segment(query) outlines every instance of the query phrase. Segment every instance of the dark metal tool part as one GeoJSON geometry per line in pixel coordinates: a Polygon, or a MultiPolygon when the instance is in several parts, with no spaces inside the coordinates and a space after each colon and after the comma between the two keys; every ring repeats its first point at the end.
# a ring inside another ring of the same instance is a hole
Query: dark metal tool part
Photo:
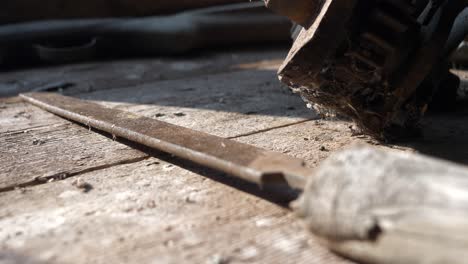
{"type": "Polygon", "coordinates": [[[468,5],[467,0],[299,0],[290,1],[296,6],[310,6],[307,10],[290,8],[289,0],[265,0],[266,4],[275,11],[288,17],[304,28],[297,37],[291,51],[281,67],[278,74],[283,82],[291,87],[310,103],[319,109],[323,109],[353,118],[365,132],[381,139],[390,139],[415,136],[419,133],[420,121],[436,91],[449,72],[446,67],[448,54],[459,44],[468,28],[466,9],[468,5]]]}
{"type": "Polygon", "coordinates": [[[0,24],[5,23],[14,23],[39,20],[62,19],[88,18],[107,17],[130,17],[155,15],[179,12],[183,10],[235,3],[245,2],[245,0],[172,0],[161,0],[157,1],[147,0],[136,1],[132,0],[84,0],[80,1],[70,0],[46,0],[42,1],[32,0],[16,0],[12,1],[2,1],[2,12],[0,12],[0,24]]]}
{"type": "Polygon", "coordinates": [[[303,190],[308,177],[312,174],[311,169],[306,167],[304,161],[283,154],[262,149],[249,145],[171,124],[154,119],[135,115],[129,112],[108,108],[83,100],[51,93],[29,93],[19,95],[25,100],[47,111],[96,129],[110,133],[114,136],[123,138],[159,150],[213,169],[219,170],[248,181],[262,186],[281,187],[303,190]]]}
{"type": "MultiPolygon", "coordinates": [[[[92,40],[97,38],[97,53],[108,56],[125,54],[138,55],[170,54],[181,53],[201,48],[245,44],[287,42],[291,23],[286,18],[276,15],[266,8],[262,2],[248,3],[225,5],[188,11],[173,15],[135,18],[109,18],[91,19],[53,20],[23,23],[0,26],[0,50],[3,49],[10,53],[27,53],[18,51],[12,52],[21,45],[28,46],[44,43],[61,43],[71,39],[79,38],[92,40]]],[[[51,52],[55,51],[52,61],[58,61],[57,54],[65,54],[64,62],[76,57],[71,51],[77,50],[78,55],[83,53],[83,49],[66,49],[66,52],[58,48],[54,49],[48,48],[44,57],[44,49],[41,49],[40,57],[48,59],[51,52]]],[[[89,54],[86,49],[85,55],[89,54]]]]}

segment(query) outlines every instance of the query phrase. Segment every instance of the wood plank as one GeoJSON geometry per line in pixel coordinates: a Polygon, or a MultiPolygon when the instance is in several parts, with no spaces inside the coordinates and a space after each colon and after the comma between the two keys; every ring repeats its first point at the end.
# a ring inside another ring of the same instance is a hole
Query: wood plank
{"type": "MultiPolygon", "coordinates": [[[[38,260],[81,263],[94,262],[149,262],[176,263],[187,262],[204,263],[227,258],[232,263],[348,263],[321,247],[313,237],[305,234],[300,223],[285,209],[275,204],[211,180],[222,180],[222,175],[177,162],[173,165],[155,157],[138,163],[116,166],[80,175],[81,180],[94,186],[90,192],[84,193],[73,185],[73,178],[21,190],[0,194],[0,206],[2,214],[0,218],[0,239],[5,250],[12,250],[38,260]],[[200,175],[208,176],[208,180],[200,175]]],[[[235,139],[244,142],[304,158],[311,164],[315,164],[336,150],[356,142],[372,142],[367,137],[356,135],[349,129],[350,121],[321,121],[308,122],[235,139]]],[[[232,186],[258,194],[258,192],[237,182],[226,181],[232,186]]]]}
{"type": "MultiPolygon", "coordinates": [[[[2,146],[0,180],[20,178],[19,184],[43,175],[56,176],[71,172],[74,177],[26,188],[0,193],[0,250],[18,253],[37,261],[81,263],[97,262],[222,263],[224,259],[234,263],[350,263],[333,255],[319,245],[312,236],[307,235],[289,211],[278,205],[260,198],[262,193],[253,187],[233,180],[224,180],[224,176],[162,155],[149,158],[145,154],[74,124],[65,123],[55,116],[41,117],[44,113],[31,108],[30,117],[16,121],[13,116],[29,107],[23,104],[9,104],[0,112],[0,116],[11,116],[3,121],[7,132],[0,135],[2,146]],[[32,124],[42,127],[26,133],[10,133],[15,122],[25,129],[32,124]],[[93,187],[87,193],[78,188],[77,178],[93,187]],[[112,162],[119,159],[130,164],[120,164],[112,162]]],[[[312,121],[296,124],[315,116],[302,107],[302,101],[276,86],[273,70],[259,69],[253,71],[199,77],[181,81],[156,82],[134,88],[109,90],[82,97],[107,101],[102,104],[112,106],[223,136],[306,159],[311,166],[315,166],[334,151],[354,142],[372,142],[369,138],[353,134],[349,127],[352,123],[341,121],[312,121]]],[[[439,152],[433,146],[445,146],[446,153],[455,153],[455,157],[468,158],[463,151],[449,151],[465,145],[457,142],[467,134],[463,122],[466,111],[449,118],[445,116],[429,117],[428,137],[411,145],[391,146],[406,151],[419,151],[431,141],[433,145],[427,151],[439,152]]]]}
{"type": "MultiPolygon", "coordinates": [[[[199,175],[219,180],[218,175],[178,163],[174,166],[158,159],[153,158],[138,163],[114,167],[81,175],[82,180],[91,184],[95,188],[85,195],[72,185],[73,179],[47,184],[30,189],[2,194],[0,207],[7,209],[0,223],[4,228],[0,233],[7,250],[15,250],[35,258],[64,262],[78,259],[78,263],[106,261],[125,262],[147,262],[160,260],[164,263],[177,263],[190,261],[200,263],[216,259],[221,256],[235,263],[245,262],[260,263],[346,263],[346,261],[334,256],[318,245],[314,238],[304,233],[301,226],[288,211],[274,204],[207,179],[199,175]],[[62,219],[50,227],[44,228],[43,222],[50,223],[52,219],[62,219]],[[70,254],[61,254],[71,243],[73,247],[70,254]],[[31,223],[29,219],[38,219],[31,223]],[[36,252],[45,252],[39,256],[36,252]]],[[[349,128],[351,122],[319,120],[277,129],[236,139],[241,141],[303,158],[310,164],[316,164],[334,151],[356,142],[372,142],[369,138],[354,134],[349,128]]],[[[229,182],[233,187],[249,189],[241,184],[229,182]]],[[[400,146],[393,146],[406,151],[414,151],[400,146]]]]}
{"type": "MultiPolygon", "coordinates": [[[[82,97],[97,100],[107,100],[104,104],[166,121],[221,136],[232,137],[292,124],[316,117],[314,113],[305,108],[300,99],[278,84],[274,71],[265,69],[266,65],[260,65],[258,70],[253,70],[254,65],[246,65],[252,70],[199,77],[189,79],[156,82],[132,88],[113,89],[81,95],[82,97]]],[[[117,164],[144,158],[145,154],[114,142],[110,139],[94,133],[22,102],[6,104],[0,113],[0,138],[3,147],[0,153],[0,158],[4,161],[0,165],[0,189],[9,189],[19,186],[33,184],[55,178],[65,177],[85,171],[101,168],[107,164],[117,164]]]]}
{"type": "Polygon", "coordinates": [[[38,89],[54,91],[62,91],[66,94],[72,94],[123,87],[131,87],[150,82],[189,78],[209,74],[245,70],[259,65],[263,67],[277,68],[287,53],[286,49],[277,48],[263,51],[253,50],[237,50],[220,53],[204,53],[181,57],[169,57],[146,59],[131,59],[116,61],[92,62],[77,64],[53,66],[35,69],[29,69],[0,73],[0,96],[12,96],[22,92],[38,89]]]}
{"type": "Polygon", "coordinates": [[[275,71],[262,69],[203,76],[188,80],[166,81],[147,84],[134,88],[117,89],[102,91],[81,95],[85,99],[91,99],[108,106],[113,107],[160,120],[225,137],[234,137],[258,131],[318,118],[314,111],[307,109],[300,97],[291,93],[286,87],[280,85],[277,79],[275,71]]]}
{"type": "Polygon", "coordinates": [[[319,245],[303,228],[290,212],[283,207],[247,193],[236,190],[232,186],[257,193],[256,189],[231,180],[223,181],[231,186],[210,180],[199,175],[206,175],[213,179],[221,179],[225,176],[180,163],[176,166],[159,159],[153,158],[137,163],[122,165],[80,175],[80,180],[89,184],[94,188],[85,194],[73,184],[73,178],[25,189],[0,194],[0,238],[2,250],[16,252],[36,261],[50,261],[60,263],[224,263],[340,263],[349,263],[335,256],[319,245]]]}
{"type": "MultiPolygon", "coordinates": [[[[158,93],[151,93],[152,89],[151,85],[141,88],[141,93],[136,93],[132,96],[127,97],[130,93],[127,88],[109,91],[107,99],[116,100],[122,99],[130,101],[139,102],[188,105],[192,107],[184,109],[177,106],[161,107],[155,108],[153,104],[141,105],[116,103],[117,107],[154,117],[158,114],[165,114],[161,119],[184,126],[226,137],[235,137],[284,126],[288,126],[305,119],[294,117],[277,117],[273,115],[289,114],[283,107],[277,107],[288,100],[292,100],[299,110],[290,110],[292,114],[308,116],[310,112],[300,108],[302,104],[297,97],[283,94],[281,88],[271,84],[262,86],[262,82],[267,82],[270,73],[261,71],[251,75],[247,72],[232,73],[227,75],[217,75],[209,76],[189,82],[165,82],[159,86],[158,93]],[[230,102],[216,103],[216,96],[218,91],[227,91],[221,89],[226,89],[231,92],[228,97],[230,102]],[[240,85],[249,89],[234,89],[223,83],[217,80],[241,80],[240,85]],[[195,85],[194,93],[188,96],[189,104],[182,100],[179,95],[194,92],[185,87],[195,85]],[[214,108],[206,111],[192,108],[200,106],[204,108],[214,108]],[[228,109],[233,112],[224,113],[219,109],[228,109]],[[250,111],[260,113],[252,115],[246,114],[250,111]],[[175,100],[171,99],[171,90],[174,94],[175,100]],[[173,115],[183,112],[184,116],[173,115]],[[210,86],[213,82],[218,85],[210,86]],[[205,103],[214,101],[214,104],[205,103]]],[[[11,125],[15,124],[15,118],[23,122],[23,126],[28,126],[29,120],[33,120],[36,125],[25,131],[38,130],[30,134],[21,135],[25,130],[10,131],[6,134],[5,141],[12,142],[2,153],[6,160],[16,161],[12,164],[4,163],[7,167],[3,174],[8,175],[15,168],[19,167],[23,168],[24,174],[15,169],[16,176],[14,181],[10,182],[11,177],[3,177],[1,188],[30,183],[38,177],[43,177],[47,179],[56,174],[75,174],[76,170],[71,168],[82,168],[76,161],[67,163],[57,162],[47,157],[23,164],[24,156],[35,156],[47,153],[57,153],[57,149],[66,146],[72,149],[75,142],[68,146],[56,141],[55,145],[43,151],[29,153],[23,146],[31,146],[36,141],[40,143],[46,135],[51,133],[49,126],[59,126],[65,121],[47,114],[41,126],[41,111],[31,107],[32,113],[20,109],[28,105],[18,105],[1,112],[2,116],[1,121],[11,125]],[[45,160],[44,166],[36,166],[37,160],[45,160]],[[14,119],[5,117],[4,113],[10,113],[14,119]],[[38,118],[33,112],[37,110],[38,118]],[[49,122],[56,119],[56,123],[49,122]]],[[[459,116],[451,119],[444,116],[439,119],[428,117],[425,122],[435,121],[435,125],[427,127],[426,131],[429,136],[432,132],[432,141],[428,138],[411,143],[409,146],[419,151],[460,162],[467,162],[468,156],[463,149],[455,148],[450,142],[454,135],[445,134],[449,129],[463,136],[465,128],[459,116]]],[[[323,152],[332,151],[350,142],[349,135],[342,135],[342,144],[332,136],[333,144],[329,146],[320,143],[310,147],[304,147],[299,143],[295,143],[298,154],[305,155],[304,149],[318,149],[324,147],[325,151],[310,152],[319,159],[310,159],[312,165],[316,164],[326,156],[323,152]]],[[[103,166],[105,162],[97,164],[90,163],[90,168],[103,166]]],[[[87,135],[83,134],[80,141],[87,141],[87,135]]],[[[92,96],[104,96],[108,93],[96,93],[92,96]]],[[[281,138],[288,135],[271,136],[276,139],[281,138]]],[[[319,133],[323,133],[323,128],[315,129],[319,133]]],[[[59,132],[57,136],[63,136],[64,132],[59,132]]],[[[458,142],[465,142],[462,136],[458,142]]],[[[309,129],[309,133],[313,134],[314,129],[309,129]]],[[[325,136],[330,137],[330,133],[325,136]]]]}
{"type": "Polygon", "coordinates": [[[50,126],[44,124],[41,128],[32,129],[27,132],[10,133],[1,135],[2,147],[0,151],[0,190],[11,189],[20,186],[37,184],[52,180],[57,180],[75,175],[85,171],[95,170],[115,164],[127,163],[145,159],[147,155],[103,136],[94,133],[83,127],[70,123],[50,126]]]}
{"type": "MultiPolygon", "coordinates": [[[[21,190],[0,194],[0,207],[5,217],[0,217],[0,240],[7,250],[12,250],[38,260],[79,263],[112,261],[119,262],[143,262],[160,261],[164,263],[183,263],[187,262],[204,263],[226,258],[232,263],[348,263],[321,247],[313,237],[304,232],[301,224],[285,209],[275,204],[203,177],[207,177],[259,195],[259,190],[236,181],[222,180],[223,175],[187,165],[168,158],[177,165],[170,164],[160,159],[152,158],[140,162],[112,167],[78,175],[80,179],[94,187],[86,194],[71,184],[77,177],[21,190]],[[62,254],[70,245],[67,254],[62,254]]],[[[315,155],[319,150],[319,143],[339,141],[343,145],[348,143],[351,133],[348,122],[324,121],[310,122],[238,138],[240,141],[306,158],[310,162],[324,158],[331,153],[326,151],[319,155],[315,155]],[[310,148],[315,150],[303,155],[304,151],[310,148]],[[306,142],[305,137],[315,137],[306,142]]]]}
{"type": "Polygon", "coordinates": [[[22,133],[27,132],[32,130],[43,129],[47,127],[67,124],[65,123],[69,123],[65,120],[57,118],[53,115],[45,112],[33,106],[26,103],[20,102],[13,103],[0,104],[0,136],[4,134],[22,133]]]}
{"type": "Polygon", "coordinates": [[[354,123],[346,121],[316,120],[282,128],[275,129],[246,137],[235,139],[242,142],[284,153],[304,159],[310,167],[314,167],[318,165],[331,154],[344,148],[348,147],[352,144],[364,143],[373,145],[380,148],[390,148],[408,152],[415,152],[451,161],[462,164],[468,165],[468,127],[466,124],[466,119],[468,115],[468,107],[464,106],[460,106],[456,112],[447,113],[429,114],[425,117],[423,124],[424,131],[424,136],[407,141],[388,143],[386,144],[377,142],[370,137],[355,133],[350,127],[354,123]]]}
{"type": "Polygon", "coordinates": [[[352,126],[352,122],[336,120],[317,120],[277,129],[258,134],[253,135],[236,139],[241,142],[280,152],[306,160],[309,167],[316,167],[332,153],[353,144],[362,143],[375,144],[375,141],[366,136],[360,135],[353,135],[353,131],[348,127],[352,126]]]}
{"type": "MultiPolygon", "coordinates": [[[[4,250],[12,250],[38,260],[61,262],[141,262],[160,261],[168,263],[193,262],[220,262],[223,258],[235,262],[281,263],[291,261],[299,263],[347,263],[316,244],[315,240],[304,232],[301,226],[288,211],[277,205],[199,176],[205,174],[197,168],[194,173],[153,158],[125,165],[118,165],[112,161],[130,157],[147,158],[141,153],[74,124],[64,124],[49,129],[34,130],[29,133],[12,133],[1,135],[8,152],[1,154],[5,173],[0,179],[19,179],[20,174],[33,181],[39,175],[60,180],[19,190],[0,193],[0,240],[4,250]],[[90,192],[84,194],[71,183],[78,177],[94,187],[90,192]],[[75,177],[61,180],[61,174],[75,177]]],[[[316,115],[304,107],[300,99],[272,82],[277,79],[273,71],[260,70],[249,73],[235,73],[217,76],[211,75],[186,82],[157,84],[157,94],[152,84],[131,93],[131,89],[120,89],[93,94],[92,98],[110,101],[105,104],[147,115],[165,113],[164,120],[227,137],[235,137],[270,129],[278,125],[287,126],[316,115]],[[218,93],[226,93],[226,101],[220,101],[218,93]],[[184,116],[176,116],[176,112],[184,112],[184,116]],[[172,90],[175,100],[168,97],[172,90]],[[180,95],[190,93],[185,98],[180,95]]],[[[255,188],[233,183],[239,188],[259,194],[255,188]]],[[[52,121],[44,119],[44,127],[52,121]]],[[[217,179],[210,171],[207,176],[217,179]]]]}

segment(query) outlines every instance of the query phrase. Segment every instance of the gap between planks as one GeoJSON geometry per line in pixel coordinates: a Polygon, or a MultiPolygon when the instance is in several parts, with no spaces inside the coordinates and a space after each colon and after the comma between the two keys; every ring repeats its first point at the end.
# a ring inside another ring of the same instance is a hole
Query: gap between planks
{"type": "MultiPolygon", "coordinates": [[[[152,157],[151,155],[144,155],[146,156],[130,159],[124,160],[114,163],[97,166],[74,172],[63,172],[50,175],[43,177],[37,177],[33,180],[28,182],[13,185],[0,188],[0,193],[10,192],[18,189],[30,187],[34,187],[40,185],[46,184],[52,181],[61,181],[70,178],[79,176],[87,173],[94,172],[110,168],[117,166],[135,163],[148,159],[152,157]]],[[[280,129],[290,127],[301,124],[316,120],[317,119],[309,119],[282,125],[260,130],[247,133],[231,137],[227,137],[227,139],[236,139],[246,137],[280,129]]],[[[107,133],[103,132],[94,132],[103,136],[110,137],[111,135],[107,133]]]]}
{"type": "Polygon", "coordinates": [[[146,156],[125,160],[120,161],[115,163],[108,164],[87,168],[86,169],[70,173],[64,172],[58,173],[51,175],[43,177],[37,177],[32,181],[27,182],[11,186],[0,188],[0,193],[12,191],[21,188],[32,187],[48,183],[52,181],[59,181],[78,176],[84,174],[101,170],[111,168],[117,166],[135,163],[151,158],[151,156],[147,155],[146,156]]]}
{"type": "Polygon", "coordinates": [[[238,135],[231,137],[227,137],[227,139],[235,139],[256,135],[267,132],[272,131],[278,129],[289,127],[301,124],[308,122],[317,120],[319,118],[311,118],[313,119],[308,119],[291,123],[273,127],[247,133],[238,135]]]}

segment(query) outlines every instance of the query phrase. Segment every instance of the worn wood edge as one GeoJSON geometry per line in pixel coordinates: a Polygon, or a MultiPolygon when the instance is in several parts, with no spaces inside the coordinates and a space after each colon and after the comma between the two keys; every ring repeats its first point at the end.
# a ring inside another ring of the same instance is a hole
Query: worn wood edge
{"type": "Polygon", "coordinates": [[[384,225],[388,225],[374,241],[359,240],[339,241],[327,240],[324,244],[337,253],[353,259],[359,260],[368,263],[391,264],[399,263],[403,264],[408,263],[418,264],[431,263],[446,263],[461,264],[465,263],[468,258],[468,238],[465,236],[468,231],[468,213],[460,212],[455,214],[453,211],[441,209],[437,210],[429,210],[425,208],[413,208],[407,214],[396,216],[396,219],[390,219],[394,217],[378,217],[378,221],[384,225]]]}
{"type": "Polygon", "coordinates": [[[367,263],[463,263],[468,255],[468,240],[464,235],[468,230],[468,167],[445,161],[424,156],[393,151],[382,151],[360,144],[329,157],[316,171],[315,176],[311,177],[303,194],[294,206],[298,216],[303,218],[308,229],[320,237],[329,248],[347,257],[367,263]]]}

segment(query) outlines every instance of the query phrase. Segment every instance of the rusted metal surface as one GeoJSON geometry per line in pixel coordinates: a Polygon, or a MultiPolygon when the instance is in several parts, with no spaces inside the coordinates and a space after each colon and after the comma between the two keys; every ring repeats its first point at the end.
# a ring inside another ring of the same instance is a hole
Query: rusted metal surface
{"type": "MultiPolygon", "coordinates": [[[[328,0],[324,1],[302,0],[308,3],[321,3],[321,10],[312,23],[308,23],[297,38],[287,58],[279,71],[280,79],[299,93],[310,103],[324,109],[354,118],[363,131],[382,139],[412,136],[418,133],[420,119],[424,114],[436,88],[443,71],[439,65],[446,59],[445,48],[449,45],[452,28],[461,23],[454,23],[458,14],[467,6],[467,1],[398,1],[328,0]],[[428,85],[423,85],[426,80],[431,78],[437,80],[428,85]]],[[[302,15],[304,11],[296,11],[302,15]]]]}
{"type": "Polygon", "coordinates": [[[50,112],[93,128],[110,133],[115,137],[120,137],[143,145],[148,146],[207,167],[225,172],[261,186],[300,189],[304,187],[307,177],[312,174],[310,169],[306,167],[304,161],[283,154],[265,150],[260,148],[174,125],[154,119],[135,115],[131,113],[103,107],[97,104],[82,100],[50,93],[29,93],[20,95],[22,98],[31,103],[50,112]]]}

